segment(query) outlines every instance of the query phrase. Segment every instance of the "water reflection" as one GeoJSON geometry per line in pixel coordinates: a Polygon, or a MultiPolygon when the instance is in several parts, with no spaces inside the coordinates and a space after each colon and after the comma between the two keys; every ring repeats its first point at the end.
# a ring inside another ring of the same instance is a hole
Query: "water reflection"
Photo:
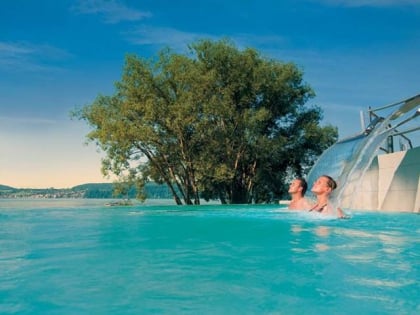
{"type": "Polygon", "coordinates": [[[319,243],[315,244],[315,251],[322,252],[329,250],[331,248],[327,245],[322,243],[319,243]]]}
{"type": "Polygon", "coordinates": [[[410,241],[407,237],[402,235],[399,231],[382,231],[375,233],[368,231],[344,226],[333,226],[321,225],[308,228],[300,224],[290,224],[291,235],[296,236],[290,241],[293,252],[304,252],[309,250],[313,250],[317,252],[323,252],[334,249],[336,253],[347,261],[366,263],[370,263],[374,260],[390,255],[398,255],[402,254],[402,249],[405,248],[410,241]],[[312,244],[312,248],[308,248],[308,243],[303,242],[303,235],[307,236],[311,234],[315,237],[312,244]]]}
{"type": "MultiPolygon", "coordinates": [[[[328,237],[330,236],[330,228],[326,226],[319,226],[314,229],[314,234],[317,236],[326,239],[323,241],[328,241],[328,237]]],[[[318,242],[320,243],[315,243],[315,251],[320,252],[324,252],[329,250],[330,248],[330,246],[329,245],[324,243],[325,242],[318,242]]]]}
{"type": "Polygon", "coordinates": [[[382,288],[386,287],[395,288],[403,287],[417,283],[414,280],[404,279],[396,281],[387,280],[383,279],[375,278],[370,278],[364,277],[366,278],[356,277],[350,277],[346,279],[351,282],[354,282],[360,285],[367,286],[378,287],[382,288]]]}
{"type": "Polygon", "coordinates": [[[300,233],[304,230],[303,229],[301,225],[292,224],[291,227],[291,232],[294,233],[300,233]]]}
{"type": "MultiPolygon", "coordinates": [[[[375,260],[378,260],[378,266],[382,265],[384,260],[388,256],[392,256],[393,260],[397,259],[409,242],[409,239],[401,234],[397,231],[393,231],[389,232],[385,231],[374,233],[368,231],[341,227],[337,227],[334,232],[340,237],[343,237],[348,240],[347,244],[341,248],[341,257],[348,261],[356,262],[370,263],[375,260]],[[372,252],[372,248],[377,249],[372,252]]],[[[391,268],[395,269],[401,268],[406,271],[407,266],[401,266],[399,263],[391,268]]]]}
{"type": "Polygon", "coordinates": [[[331,229],[326,226],[318,226],[312,229],[307,228],[303,228],[300,224],[292,224],[290,228],[291,232],[291,235],[295,235],[296,237],[291,239],[290,243],[292,247],[291,250],[294,252],[305,252],[309,251],[322,252],[326,251],[330,249],[330,245],[326,244],[331,234],[331,229]],[[312,242],[306,242],[301,238],[301,234],[306,232],[310,232],[308,234],[312,234],[316,236],[316,240],[319,240],[319,238],[323,238],[325,242],[315,242],[312,249],[312,242]]]}
{"type": "Polygon", "coordinates": [[[320,226],[316,228],[315,228],[314,232],[317,236],[324,237],[328,237],[330,234],[330,228],[326,226],[320,226]]]}

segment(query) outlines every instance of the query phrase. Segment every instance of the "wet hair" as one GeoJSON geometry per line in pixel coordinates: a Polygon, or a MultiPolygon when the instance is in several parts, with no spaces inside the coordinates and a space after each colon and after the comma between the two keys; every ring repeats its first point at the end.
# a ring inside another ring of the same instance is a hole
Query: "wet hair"
{"type": "Polygon", "coordinates": [[[323,177],[327,178],[327,183],[328,187],[329,187],[333,190],[335,190],[337,188],[337,184],[336,182],[333,178],[328,175],[323,175],[320,177],[323,177]]]}
{"type": "Polygon", "coordinates": [[[304,196],[307,190],[308,185],[307,184],[306,180],[303,178],[299,177],[295,179],[298,180],[300,183],[301,188],[302,186],[302,196],[304,196]]]}

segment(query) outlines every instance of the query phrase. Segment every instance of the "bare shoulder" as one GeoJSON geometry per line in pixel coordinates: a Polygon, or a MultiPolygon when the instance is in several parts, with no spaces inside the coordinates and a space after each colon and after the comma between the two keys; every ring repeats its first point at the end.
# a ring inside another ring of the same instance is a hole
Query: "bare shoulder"
{"type": "Polygon", "coordinates": [[[303,210],[310,210],[315,204],[316,203],[312,202],[309,200],[305,198],[302,198],[302,205],[301,205],[303,210]]]}
{"type": "Polygon", "coordinates": [[[291,201],[288,206],[288,209],[291,210],[299,210],[299,202],[297,201],[291,201]]]}
{"type": "Polygon", "coordinates": [[[291,202],[289,206],[289,209],[294,210],[309,210],[312,206],[312,205],[306,198],[302,198],[296,201],[291,202]]]}

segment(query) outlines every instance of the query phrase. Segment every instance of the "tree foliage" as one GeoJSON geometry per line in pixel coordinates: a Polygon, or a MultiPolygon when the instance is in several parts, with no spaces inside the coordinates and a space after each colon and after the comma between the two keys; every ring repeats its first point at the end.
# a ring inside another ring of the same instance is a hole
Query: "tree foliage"
{"type": "Polygon", "coordinates": [[[264,58],[254,49],[239,50],[227,40],[215,41],[201,40],[190,45],[190,54],[182,55],[163,49],[156,59],[146,60],[132,55],[127,57],[121,81],[116,84],[116,93],[111,96],[98,96],[94,102],[75,112],[75,116],[86,121],[93,128],[87,137],[96,143],[106,154],[103,164],[103,174],[115,173],[126,183],[137,183],[139,189],[150,179],[168,186],[177,204],[199,204],[200,198],[211,199],[220,199],[222,203],[237,203],[268,202],[282,195],[285,191],[284,183],[288,174],[303,175],[322,151],[337,140],[337,129],[331,126],[321,127],[322,112],[319,107],[304,105],[314,94],[312,90],[303,80],[303,75],[296,65],[264,58]]]}

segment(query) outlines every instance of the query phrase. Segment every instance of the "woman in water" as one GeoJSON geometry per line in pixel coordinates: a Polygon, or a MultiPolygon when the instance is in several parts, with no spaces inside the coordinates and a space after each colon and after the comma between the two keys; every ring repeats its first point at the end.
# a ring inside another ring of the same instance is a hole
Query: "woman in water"
{"type": "Polygon", "coordinates": [[[327,175],[321,175],[315,182],[311,190],[316,196],[318,202],[308,211],[315,211],[320,213],[324,215],[334,216],[338,216],[340,218],[345,218],[345,214],[343,213],[342,209],[338,208],[334,208],[329,199],[331,194],[337,185],[334,179],[327,175]]]}

